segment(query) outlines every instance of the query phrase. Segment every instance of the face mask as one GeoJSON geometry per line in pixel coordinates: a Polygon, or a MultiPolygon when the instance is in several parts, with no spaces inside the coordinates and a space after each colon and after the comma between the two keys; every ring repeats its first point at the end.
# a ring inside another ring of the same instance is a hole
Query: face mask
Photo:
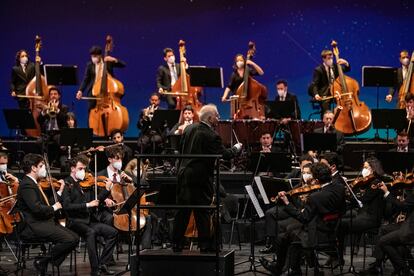
{"type": "Polygon", "coordinates": [[[405,58],[403,59],[402,60],[402,64],[406,66],[408,66],[410,61],[409,58],[405,58]]]}
{"type": "Polygon", "coordinates": [[[279,97],[283,97],[285,93],[285,92],[282,88],[281,90],[277,90],[277,92],[279,96],[279,97]]]}
{"type": "Polygon", "coordinates": [[[20,59],[20,63],[23,64],[27,64],[28,60],[28,57],[23,57],[21,58],[20,59]]]}
{"type": "Polygon", "coordinates": [[[113,163],[113,167],[118,170],[121,170],[122,166],[122,161],[116,161],[113,163]]]}
{"type": "Polygon", "coordinates": [[[362,176],[365,177],[369,176],[371,174],[371,170],[367,168],[363,168],[362,172],[361,173],[362,176]]]}
{"type": "Polygon", "coordinates": [[[306,184],[311,178],[312,180],[312,174],[306,173],[305,172],[302,176],[303,179],[306,184]]]}
{"type": "Polygon", "coordinates": [[[175,62],[175,56],[170,56],[169,58],[168,56],[167,62],[170,64],[174,64],[175,62]]]}
{"type": "Polygon", "coordinates": [[[98,58],[100,57],[91,57],[92,63],[97,64],[98,64],[100,59],[98,58]]]}
{"type": "Polygon", "coordinates": [[[333,65],[333,59],[329,59],[325,61],[325,64],[330,67],[333,65]]]}
{"type": "Polygon", "coordinates": [[[46,176],[47,175],[45,166],[42,167],[38,170],[37,175],[39,178],[45,178],[46,176]]]}
{"type": "Polygon", "coordinates": [[[242,68],[244,66],[244,62],[242,61],[237,61],[236,64],[237,68],[242,68]]]}
{"type": "Polygon", "coordinates": [[[0,167],[0,172],[7,172],[7,164],[1,164],[0,167]]]}
{"type": "Polygon", "coordinates": [[[76,172],[75,176],[77,180],[84,180],[85,176],[85,170],[80,170],[76,171],[76,172]]]}

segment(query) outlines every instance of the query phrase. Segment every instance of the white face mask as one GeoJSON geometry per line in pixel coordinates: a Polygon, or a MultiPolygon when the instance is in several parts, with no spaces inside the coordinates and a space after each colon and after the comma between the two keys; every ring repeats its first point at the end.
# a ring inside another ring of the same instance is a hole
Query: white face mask
{"type": "Polygon", "coordinates": [[[330,67],[333,65],[333,59],[329,59],[325,61],[325,64],[330,67]]]}
{"type": "Polygon", "coordinates": [[[76,171],[75,175],[76,179],[81,181],[84,180],[86,172],[85,174],[85,170],[79,170],[77,171],[76,171]]]}
{"type": "Polygon", "coordinates": [[[312,174],[308,173],[304,173],[303,175],[302,173],[302,177],[305,183],[307,183],[311,178],[312,180],[312,174]]]}
{"type": "Polygon", "coordinates": [[[0,172],[7,172],[7,164],[0,164],[0,172]]]}
{"type": "Polygon", "coordinates": [[[47,174],[45,166],[43,166],[38,170],[37,175],[39,178],[45,178],[47,174]]]}
{"type": "Polygon", "coordinates": [[[362,176],[365,177],[369,176],[371,174],[371,170],[367,168],[363,168],[362,172],[361,173],[362,176]]]}
{"type": "Polygon", "coordinates": [[[408,66],[410,62],[410,59],[409,58],[406,58],[402,59],[402,64],[406,66],[408,66]]]}
{"type": "Polygon", "coordinates": [[[244,62],[242,61],[237,61],[236,64],[237,68],[243,68],[244,64],[244,62]]]}
{"type": "Polygon", "coordinates": [[[283,89],[278,89],[277,92],[279,96],[279,97],[283,97],[285,94],[285,90],[283,89]]]}
{"type": "Polygon", "coordinates": [[[91,60],[93,64],[98,64],[100,60],[99,57],[91,57],[91,60]]]}
{"type": "Polygon", "coordinates": [[[122,166],[122,161],[116,161],[113,163],[113,167],[118,170],[121,170],[122,166]]]}
{"type": "Polygon", "coordinates": [[[21,58],[20,59],[20,63],[23,64],[27,64],[28,62],[28,57],[23,57],[21,58]]]}
{"type": "Polygon", "coordinates": [[[169,57],[168,56],[167,62],[170,64],[174,64],[175,62],[175,56],[174,55],[169,57]]]}

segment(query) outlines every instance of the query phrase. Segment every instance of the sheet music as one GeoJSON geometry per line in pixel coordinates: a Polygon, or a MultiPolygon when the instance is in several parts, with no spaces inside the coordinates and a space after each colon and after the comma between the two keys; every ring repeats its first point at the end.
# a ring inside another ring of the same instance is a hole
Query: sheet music
{"type": "Polygon", "coordinates": [[[264,189],[261,179],[261,177],[259,176],[255,176],[254,179],[261,195],[263,199],[263,200],[266,205],[270,203],[267,195],[265,190],[264,189]]]}
{"type": "Polygon", "coordinates": [[[245,188],[252,202],[259,217],[259,218],[263,218],[265,216],[263,211],[253,190],[253,187],[250,185],[246,185],[245,188]]]}

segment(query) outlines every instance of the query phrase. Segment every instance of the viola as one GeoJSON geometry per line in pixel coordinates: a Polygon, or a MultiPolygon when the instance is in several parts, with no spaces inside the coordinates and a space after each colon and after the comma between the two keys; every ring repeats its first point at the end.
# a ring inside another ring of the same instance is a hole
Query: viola
{"type": "Polygon", "coordinates": [[[406,108],[406,105],[405,98],[407,94],[414,94],[414,79],[412,76],[414,64],[413,59],[414,61],[414,51],[413,51],[408,69],[407,71],[406,78],[403,82],[402,86],[400,87],[398,101],[398,108],[402,109],[406,108]]]}

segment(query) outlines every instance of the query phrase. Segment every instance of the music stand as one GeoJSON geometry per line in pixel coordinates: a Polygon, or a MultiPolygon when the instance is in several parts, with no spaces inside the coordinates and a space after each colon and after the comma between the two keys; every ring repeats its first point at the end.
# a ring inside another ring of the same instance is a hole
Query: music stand
{"type": "Polygon", "coordinates": [[[270,197],[277,196],[277,194],[281,191],[287,191],[292,189],[292,187],[288,179],[277,178],[265,176],[260,176],[265,191],[268,196],[270,197]]]}
{"type": "Polygon", "coordinates": [[[90,128],[63,128],[65,129],[61,129],[60,138],[60,145],[67,146],[76,147],[74,146],[88,148],[92,146],[93,136],[93,130],[90,128]]]}
{"type": "Polygon", "coordinates": [[[296,117],[295,114],[295,102],[293,101],[266,101],[266,105],[269,109],[269,111],[266,117],[268,118],[277,119],[287,118],[296,117]]]}
{"type": "Polygon", "coordinates": [[[291,156],[287,153],[274,153],[272,152],[268,153],[256,152],[252,152],[251,155],[248,170],[249,171],[255,172],[256,168],[258,172],[271,172],[275,173],[282,172],[287,172],[291,170],[291,156]],[[257,167],[259,160],[259,156],[261,159],[258,168],[257,167]]]}
{"type": "MultiPolygon", "coordinates": [[[[198,66],[188,67],[187,73],[188,72],[190,76],[190,82],[191,86],[207,87],[218,88],[223,88],[224,86],[223,75],[223,71],[222,67],[212,67],[198,66]]],[[[207,101],[206,96],[207,94],[205,89],[204,91],[204,98],[203,100],[205,104],[207,101]]]]}
{"type": "Polygon", "coordinates": [[[402,172],[404,173],[413,169],[413,167],[414,153],[412,152],[377,152],[376,155],[377,157],[381,162],[385,172],[392,175],[393,172],[402,172]]]}
{"type": "Polygon", "coordinates": [[[45,64],[44,67],[45,77],[48,85],[77,85],[78,83],[78,67],[75,65],[50,64],[49,64],[45,64]]]}
{"type": "Polygon", "coordinates": [[[171,129],[179,120],[181,110],[170,110],[158,109],[154,111],[153,117],[151,123],[151,129],[154,130],[159,131],[163,130],[167,128],[171,129]]]}
{"type": "Polygon", "coordinates": [[[387,137],[387,144],[389,141],[389,128],[395,129],[398,131],[404,129],[406,120],[406,111],[403,109],[372,109],[372,118],[373,128],[377,130],[380,129],[386,129],[387,137]]]}
{"type": "Polygon", "coordinates": [[[323,151],[329,151],[336,152],[337,150],[337,141],[336,134],[334,133],[303,133],[304,147],[304,151],[306,152],[310,150],[316,150],[320,152],[323,151]]]}

